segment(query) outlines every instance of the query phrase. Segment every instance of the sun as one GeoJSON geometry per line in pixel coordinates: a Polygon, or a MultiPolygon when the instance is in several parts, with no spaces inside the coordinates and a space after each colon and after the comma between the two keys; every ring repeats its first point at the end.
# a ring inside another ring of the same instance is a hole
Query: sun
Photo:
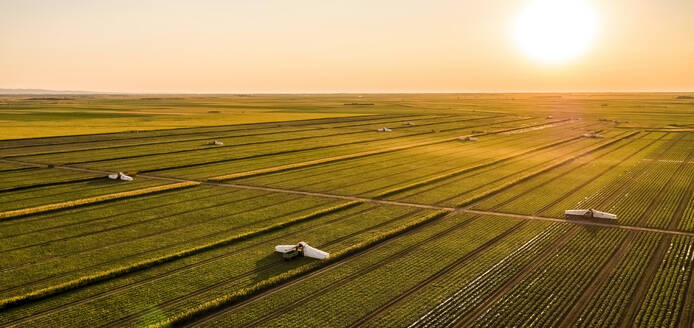
{"type": "Polygon", "coordinates": [[[522,11],[515,22],[514,31],[515,39],[522,51],[536,60],[549,63],[562,63],[581,55],[587,50],[596,32],[596,16],[594,10],[583,0],[534,0],[522,11]]]}

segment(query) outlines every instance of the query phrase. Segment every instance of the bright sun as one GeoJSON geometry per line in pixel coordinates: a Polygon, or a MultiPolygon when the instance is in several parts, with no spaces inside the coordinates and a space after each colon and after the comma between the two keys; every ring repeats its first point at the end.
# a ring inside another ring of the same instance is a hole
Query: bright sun
{"type": "Polygon", "coordinates": [[[580,55],[587,49],[594,36],[596,28],[596,21],[594,12],[588,4],[581,0],[534,0],[527,6],[519,16],[514,26],[515,38],[521,49],[530,56],[540,61],[552,63],[561,63],[580,55]]]}

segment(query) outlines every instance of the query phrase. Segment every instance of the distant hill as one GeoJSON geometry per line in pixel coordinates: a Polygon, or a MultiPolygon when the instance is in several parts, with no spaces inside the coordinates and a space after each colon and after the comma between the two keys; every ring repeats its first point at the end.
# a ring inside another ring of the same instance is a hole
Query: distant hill
{"type": "MultiPolygon", "coordinates": [[[[53,95],[58,94],[70,94],[74,95],[81,94],[96,94],[100,92],[84,91],[75,91],[57,90],[35,89],[4,89],[0,88],[0,95],[44,95],[49,94],[53,95]]],[[[103,92],[99,93],[103,95],[103,92]]]]}

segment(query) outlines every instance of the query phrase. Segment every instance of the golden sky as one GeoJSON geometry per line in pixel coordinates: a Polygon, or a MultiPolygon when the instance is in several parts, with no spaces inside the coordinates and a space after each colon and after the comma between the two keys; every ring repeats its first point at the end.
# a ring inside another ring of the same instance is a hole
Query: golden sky
{"type": "Polygon", "coordinates": [[[694,91],[694,0],[583,0],[595,13],[595,34],[585,51],[574,58],[558,63],[543,62],[525,54],[514,40],[514,22],[532,0],[443,1],[377,0],[253,0],[211,1],[1,0],[0,10],[0,88],[41,88],[46,89],[141,92],[488,92],[511,91],[670,91],[694,91]]]}

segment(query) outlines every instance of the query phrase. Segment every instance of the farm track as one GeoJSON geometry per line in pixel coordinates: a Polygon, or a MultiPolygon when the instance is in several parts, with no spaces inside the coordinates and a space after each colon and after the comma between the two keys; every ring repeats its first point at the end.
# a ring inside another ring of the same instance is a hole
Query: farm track
{"type": "MultiPolygon", "coordinates": [[[[158,304],[153,308],[140,311],[133,313],[102,326],[102,328],[123,326],[144,315],[151,314],[180,303],[191,297],[194,297],[236,281],[267,271],[283,261],[282,259],[276,261],[247,272],[242,273],[216,283],[194,291],[185,295],[174,298],[158,304]]],[[[407,213],[381,223],[377,225],[366,228],[338,238],[332,241],[316,246],[319,248],[323,248],[347,239],[362,233],[417,214],[417,212],[413,213],[407,213]]],[[[337,221],[349,219],[372,209],[365,209],[361,211],[347,216],[332,220],[311,228],[300,231],[304,233],[315,230],[322,226],[337,221]]],[[[239,253],[243,250],[247,250],[259,245],[284,238],[284,236],[280,236],[275,238],[250,245],[226,254],[220,258],[216,258],[216,260],[229,257],[233,254],[239,253]]],[[[289,234],[296,234],[295,231],[289,234]]]]}
{"type": "MultiPolygon", "coordinates": [[[[314,296],[322,294],[330,290],[331,287],[348,282],[354,278],[374,270],[407,254],[413,251],[420,246],[451,233],[456,230],[467,226],[480,216],[475,216],[424,239],[379,261],[364,268],[312,293],[308,296],[303,297],[298,301],[296,301],[250,323],[246,326],[253,326],[268,320],[281,313],[283,308],[291,308],[296,303],[314,296]]],[[[311,273],[274,288],[265,291],[255,296],[237,303],[233,303],[228,306],[206,315],[184,325],[186,327],[193,327],[212,320],[232,310],[266,296],[274,294],[289,287],[316,275],[329,272],[335,269],[359,258],[358,255],[379,249],[393,242],[396,238],[391,238],[372,247],[365,249],[358,253],[354,254],[311,273]]],[[[413,229],[398,235],[398,237],[414,233],[428,224],[425,224],[413,229]]]]}
{"type": "Polygon", "coordinates": [[[455,327],[469,327],[473,321],[485,313],[510,290],[515,286],[520,283],[531,273],[537,269],[555,253],[559,249],[577,234],[578,234],[579,230],[577,226],[566,232],[549,246],[539,255],[528,264],[518,273],[512,277],[498,288],[494,293],[478,306],[475,310],[463,317],[456,323],[455,327]]]}
{"type": "MultiPolygon", "coordinates": [[[[351,201],[358,201],[392,205],[414,207],[418,208],[455,211],[477,214],[484,214],[504,217],[517,218],[550,222],[560,222],[602,227],[610,227],[629,230],[646,231],[675,235],[694,236],[694,232],[666,229],[642,227],[575,219],[564,219],[558,218],[490,211],[472,209],[468,206],[459,208],[404,202],[352,196],[341,195],[317,192],[312,192],[290,189],[275,188],[231,183],[227,182],[215,182],[200,180],[181,179],[144,174],[139,176],[154,179],[161,179],[171,181],[197,181],[204,185],[209,185],[241,189],[296,194],[300,195],[322,197],[346,200],[351,201]]],[[[62,166],[56,166],[56,168],[91,172],[101,172],[106,173],[110,171],[62,166]]]]}
{"type": "Polygon", "coordinates": [[[417,284],[369,313],[363,316],[349,326],[350,328],[359,327],[389,308],[435,281],[458,267],[469,260],[473,259],[481,253],[495,245],[506,237],[514,232],[519,230],[528,221],[522,221],[490,240],[446,266],[432,275],[421,281],[417,284]]]}
{"type": "MultiPolygon", "coordinates": [[[[251,244],[235,250],[209,258],[199,262],[193,263],[150,277],[130,283],[74,301],[54,307],[8,323],[0,324],[0,327],[12,326],[18,324],[34,320],[57,312],[67,308],[101,299],[118,293],[127,290],[166,278],[180,272],[194,269],[215,261],[221,260],[258,246],[265,243],[282,239],[286,235],[282,235],[271,239],[251,244]]],[[[300,231],[306,232],[315,230],[325,225],[339,221],[348,219],[372,209],[368,208],[346,216],[342,216],[300,231]]],[[[232,277],[226,280],[227,283],[242,279],[268,268],[263,267],[246,273],[232,277]]],[[[131,314],[106,325],[111,326],[115,326],[117,321],[124,323],[135,318],[136,314],[131,314]]],[[[165,304],[172,305],[184,299],[184,297],[178,297],[168,301],[165,304]]],[[[153,309],[149,309],[138,313],[149,313],[153,309]]],[[[209,287],[204,290],[209,291],[213,287],[209,287]]],[[[414,213],[409,213],[402,216],[410,215],[414,213]]],[[[291,232],[290,235],[299,232],[291,232]]]]}
{"type": "Polygon", "coordinates": [[[618,322],[618,326],[624,328],[631,326],[635,319],[648,291],[648,287],[653,280],[661,262],[662,262],[672,238],[670,235],[664,235],[655,252],[652,256],[648,264],[644,273],[639,280],[635,287],[635,292],[618,322]]]}

